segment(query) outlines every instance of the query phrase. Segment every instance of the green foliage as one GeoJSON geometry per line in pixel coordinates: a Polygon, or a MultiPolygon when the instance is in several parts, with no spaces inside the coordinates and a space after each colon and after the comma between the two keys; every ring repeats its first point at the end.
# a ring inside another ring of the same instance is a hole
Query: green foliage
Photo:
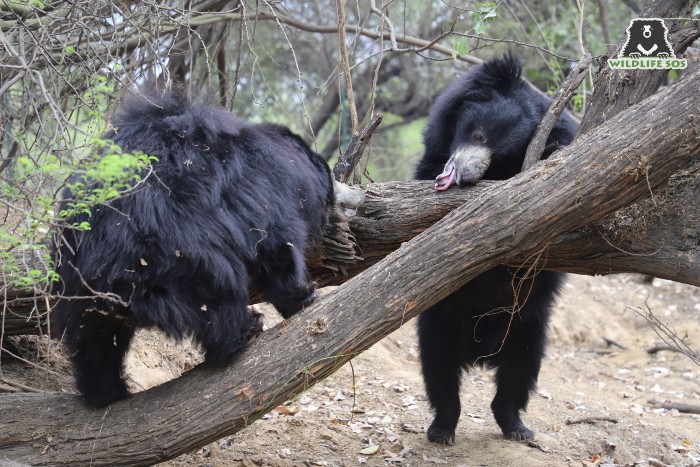
{"type": "Polygon", "coordinates": [[[677,70],[673,69],[670,69],[668,73],[668,81],[671,83],[673,83],[677,81],[679,77],[678,74],[677,70]]]}
{"type": "MultiPolygon", "coordinates": [[[[3,220],[0,226],[0,283],[17,287],[33,287],[37,293],[46,289],[56,278],[48,246],[48,233],[63,229],[89,230],[91,207],[107,203],[129,192],[139,185],[148,174],[153,158],[141,153],[127,153],[112,142],[93,136],[103,133],[107,124],[105,117],[109,103],[115,93],[113,78],[99,74],[93,74],[86,78],[86,87],[79,98],[67,98],[66,109],[74,105],[76,110],[64,115],[64,120],[60,123],[48,109],[39,115],[43,124],[13,127],[6,135],[19,149],[11,167],[0,176],[0,216],[3,220]],[[64,186],[70,190],[70,196],[58,214],[54,211],[58,196],[64,186]],[[78,221],[68,221],[75,215],[81,215],[78,221]],[[95,151],[99,151],[102,157],[94,157],[95,151]]],[[[5,100],[3,108],[8,112],[17,100],[5,100]]],[[[76,53],[75,47],[65,46],[64,57],[76,53]]]]}
{"type": "MultiPolygon", "coordinates": [[[[151,164],[156,158],[140,152],[126,153],[117,145],[107,140],[96,140],[96,145],[107,147],[107,154],[98,159],[86,163],[84,167],[75,173],[82,175],[78,179],[66,185],[71,193],[71,200],[65,200],[65,208],[58,213],[59,222],[79,214],[89,215],[93,206],[107,203],[128,193],[142,182],[151,164]]],[[[71,227],[80,230],[90,230],[89,222],[82,221],[71,224],[71,227]]]]}
{"type": "MultiPolygon", "coordinates": [[[[59,280],[58,275],[51,269],[46,270],[42,269],[32,268],[27,269],[25,266],[24,258],[19,258],[9,251],[2,251],[0,254],[0,272],[4,279],[5,284],[12,287],[23,288],[27,288],[34,287],[41,290],[45,285],[59,280]]],[[[47,247],[42,245],[23,245],[21,244],[16,246],[23,249],[23,255],[29,255],[33,262],[37,262],[40,264],[50,264],[50,255],[47,247]]],[[[5,243],[5,232],[0,229],[0,242],[5,243]]]]}
{"type": "Polygon", "coordinates": [[[469,44],[468,38],[464,37],[460,37],[453,41],[453,45],[452,58],[454,60],[459,56],[463,56],[468,55],[470,49],[469,44]]]}
{"type": "Polygon", "coordinates": [[[45,237],[52,229],[70,228],[82,231],[90,230],[89,217],[93,206],[104,204],[127,194],[138,187],[149,173],[151,165],[156,159],[145,154],[123,152],[119,146],[108,140],[95,139],[95,147],[102,148],[104,156],[83,161],[76,171],[65,165],[53,154],[39,158],[39,164],[24,156],[18,157],[13,178],[20,180],[32,180],[47,175],[64,180],[73,174],[78,175],[65,185],[71,191],[71,198],[65,201],[64,209],[56,214],[53,210],[55,200],[52,194],[37,194],[30,200],[24,200],[20,185],[4,180],[0,185],[0,197],[17,205],[24,204],[28,207],[20,212],[17,208],[11,209],[19,220],[14,223],[5,222],[0,228],[0,273],[5,284],[17,287],[35,287],[40,289],[59,279],[52,267],[52,262],[45,237]],[[69,222],[70,217],[82,214],[80,221],[69,222]]]}
{"type": "Polygon", "coordinates": [[[575,114],[580,115],[584,113],[585,100],[584,91],[580,92],[576,92],[572,97],[571,102],[572,109],[575,114]]]}
{"type": "MultiPolygon", "coordinates": [[[[495,20],[498,15],[496,9],[498,5],[494,2],[476,2],[475,8],[469,12],[469,17],[473,24],[472,28],[475,34],[481,36],[485,33],[488,28],[495,20]]],[[[466,56],[472,51],[471,46],[471,39],[465,36],[460,36],[452,41],[452,56],[453,60],[460,56],[466,56]]]]}
{"type": "Polygon", "coordinates": [[[494,2],[476,2],[476,8],[469,13],[469,17],[474,21],[474,30],[477,35],[482,35],[486,32],[488,25],[492,24],[497,16],[496,8],[497,4],[494,2]]]}

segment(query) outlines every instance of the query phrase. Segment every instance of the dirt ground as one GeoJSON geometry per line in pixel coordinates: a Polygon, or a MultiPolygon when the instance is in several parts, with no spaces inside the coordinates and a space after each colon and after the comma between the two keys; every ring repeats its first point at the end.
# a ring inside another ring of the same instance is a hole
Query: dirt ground
{"type": "MultiPolygon", "coordinates": [[[[700,412],[700,367],[684,354],[663,350],[650,355],[646,350],[663,342],[642,316],[647,307],[693,349],[700,349],[700,288],[655,279],[651,285],[642,282],[640,276],[583,277],[571,275],[553,317],[548,351],[540,375],[538,392],[534,393],[524,420],[537,434],[533,445],[503,439],[488,407],[493,396],[492,371],[474,368],[463,380],[462,411],[454,446],[440,447],[427,441],[426,428],[432,420],[421,379],[414,325],[410,322],[319,384],[237,434],[160,465],[172,467],[191,466],[352,466],[356,465],[543,466],[635,465],[640,466],[700,466],[700,415],[661,406],[666,402],[686,404],[700,412]]],[[[198,363],[202,356],[193,347],[168,341],[151,331],[140,334],[129,356],[127,369],[133,392],[162,383],[198,363]]],[[[49,374],[24,362],[2,360],[2,378],[38,389],[73,391],[69,369],[59,349],[52,350],[49,374]]],[[[15,342],[17,351],[28,361],[32,360],[32,340],[25,338],[15,342]]],[[[279,319],[264,309],[269,327],[279,319]]]]}

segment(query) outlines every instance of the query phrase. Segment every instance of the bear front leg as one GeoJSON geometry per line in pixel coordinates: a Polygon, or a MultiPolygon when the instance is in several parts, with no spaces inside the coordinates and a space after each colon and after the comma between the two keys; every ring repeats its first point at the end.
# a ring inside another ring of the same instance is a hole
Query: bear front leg
{"type": "Polygon", "coordinates": [[[463,362],[460,360],[461,350],[461,324],[454,314],[448,309],[443,309],[444,305],[437,304],[420,315],[418,323],[418,332],[422,370],[428,399],[435,412],[435,417],[427,431],[428,439],[433,442],[440,444],[450,445],[454,443],[456,426],[461,412],[459,393],[463,362]]]}
{"type": "Polygon", "coordinates": [[[266,271],[260,283],[265,296],[275,307],[285,319],[290,317],[303,308],[311,304],[317,296],[315,291],[317,284],[308,280],[304,260],[304,254],[293,245],[285,245],[266,261],[266,271]]]}

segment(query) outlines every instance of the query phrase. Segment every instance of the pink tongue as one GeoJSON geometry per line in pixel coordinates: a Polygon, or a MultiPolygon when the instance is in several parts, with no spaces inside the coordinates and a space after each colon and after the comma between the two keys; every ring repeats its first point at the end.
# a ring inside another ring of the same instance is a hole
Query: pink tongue
{"type": "Polygon", "coordinates": [[[447,168],[436,178],[435,189],[439,191],[443,191],[448,189],[448,188],[456,183],[456,171],[453,165],[451,167],[447,168]]]}

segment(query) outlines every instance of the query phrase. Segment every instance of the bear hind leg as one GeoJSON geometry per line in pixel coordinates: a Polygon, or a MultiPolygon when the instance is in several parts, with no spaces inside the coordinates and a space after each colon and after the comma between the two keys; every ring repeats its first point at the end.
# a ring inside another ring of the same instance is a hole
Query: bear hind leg
{"type": "Polygon", "coordinates": [[[77,325],[67,329],[64,338],[71,353],[71,358],[75,371],[77,387],[87,405],[96,408],[105,407],[113,402],[127,398],[129,394],[123,375],[123,361],[134,333],[133,329],[124,316],[109,314],[97,309],[93,308],[83,311],[77,325]]]}
{"type": "Polygon", "coordinates": [[[521,421],[520,412],[526,409],[529,399],[529,395],[536,385],[544,353],[546,336],[545,332],[546,320],[535,320],[535,322],[511,328],[512,335],[507,337],[506,346],[501,350],[502,354],[498,356],[499,360],[496,376],[497,391],[491,405],[492,412],[505,437],[521,441],[529,441],[534,439],[534,433],[521,421]]]}
{"type": "Polygon", "coordinates": [[[195,340],[201,344],[205,351],[205,365],[210,366],[221,366],[226,364],[247,345],[248,341],[263,331],[262,314],[250,312],[248,308],[248,294],[236,294],[220,304],[208,307],[203,316],[204,320],[199,323],[194,335],[195,340]]]}

